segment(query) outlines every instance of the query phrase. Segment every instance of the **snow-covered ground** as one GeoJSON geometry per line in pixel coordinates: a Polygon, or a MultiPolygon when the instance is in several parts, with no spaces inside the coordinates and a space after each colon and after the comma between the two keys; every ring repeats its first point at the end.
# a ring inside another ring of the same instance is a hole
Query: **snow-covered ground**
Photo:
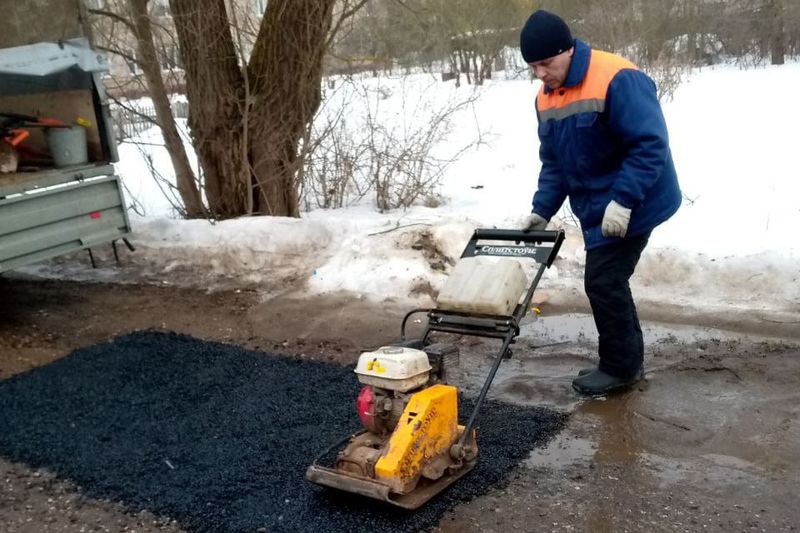
{"type": "MultiPolygon", "coordinates": [[[[299,279],[306,279],[309,295],[346,290],[374,300],[408,298],[414,286],[427,282],[438,289],[446,275],[432,268],[419,250],[411,248],[422,232],[429,232],[442,253],[456,259],[474,227],[515,227],[529,210],[539,168],[534,101],[539,82],[496,79],[479,88],[475,103],[459,112],[447,144],[436,148],[446,155],[480,136],[484,143],[464,154],[448,168],[440,189],[445,202],[437,208],[418,207],[382,214],[376,211],[373,198],[343,210],[315,210],[298,219],[263,217],[215,222],[170,219],[170,208],[149,172],[139,147],[128,144],[121,146],[118,168],[129,194],[144,211],[146,216],[132,215],[137,260],[148,262],[151,271],[210,271],[256,283],[269,279],[275,269],[294,270],[299,279]]],[[[746,71],[727,66],[695,71],[663,107],[670,131],[672,149],[685,199],[681,210],[654,233],[632,283],[639,301],[680,305],[694,310],[738,309],[761,312],[778,320],[795,319],[800,313],[800,148],[796,129],[800,118],[795,92],[800,83],[800,62],[746,71]]],[[[582,291],[582,239],[566,215],[553,224],[568,229],[568,239],[557,265],[548,272],[541,285],[551,302],[582,291]]],[[[420,105],[416,98],[431,98],[432,77],[420,76],[416,79],[380,79],[385,103],[372,111],[389,123],[403,120],[401,110],[420,105]]],[[[27,267],[29,273],[78,279],[112,279],[114,274],[61,263],[27,267]]],[[[475,88],[436,82],[435,100],[468,98],[475,88]]],[[[150,148],[156,169],[169,178],[169,160],[162,148],[150,148]]]]}

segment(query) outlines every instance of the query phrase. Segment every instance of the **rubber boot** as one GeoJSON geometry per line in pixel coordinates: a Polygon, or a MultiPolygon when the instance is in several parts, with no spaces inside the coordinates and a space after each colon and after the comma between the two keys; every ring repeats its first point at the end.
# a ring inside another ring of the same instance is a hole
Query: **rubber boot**
{"type": "Polygon", "coordinates": [[[643,377],[643,369],[641,368],[631,377],[626,379],[610,375],[598,369],[574,379],[572,383],[574,389],[579,393],[590,396],[600,396],[608,394],[612,392],[629,388],[639,382],[643,377]]]}

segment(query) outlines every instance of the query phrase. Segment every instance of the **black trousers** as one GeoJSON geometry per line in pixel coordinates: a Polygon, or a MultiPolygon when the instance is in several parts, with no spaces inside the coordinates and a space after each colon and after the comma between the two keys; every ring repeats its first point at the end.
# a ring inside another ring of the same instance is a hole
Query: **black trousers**
{"type": "Polygon", "coordinates": [[[629,283],[631,277],[650,236],[649,232],[643,235],[622,239],[609,245],[587,251],[584,281],[586,293],[590,302],[594,319],[599,335],[600,370],[611,375],[622,378],[632,377],[643,364],[644,345],[642,333],[629,283]]]}

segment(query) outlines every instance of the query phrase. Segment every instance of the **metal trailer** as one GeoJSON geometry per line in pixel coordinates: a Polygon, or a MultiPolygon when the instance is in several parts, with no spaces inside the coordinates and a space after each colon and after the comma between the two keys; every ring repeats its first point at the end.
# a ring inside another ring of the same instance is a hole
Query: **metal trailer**
{"type": "Polygon", "coordinates": [[[33,0],[10,3],[0,22],[0,116],[22,115],[47,118],[66,124],[84,124],[86,131],[87,160],[78,164],[56,166],[52,157],[48,158],[46,127],[29,127],[26,148],[39,156],[39,161],[22,162],[16,172],[0,174],[0,273],[29,264],[79,250],[102,244],[121,240],[132,249],[127,239],[131,232],[122,186],[112,164],[118,160],[115,137],[102,79],[108,68],[104,57],[92,49],[80,0],[33,0]]]}

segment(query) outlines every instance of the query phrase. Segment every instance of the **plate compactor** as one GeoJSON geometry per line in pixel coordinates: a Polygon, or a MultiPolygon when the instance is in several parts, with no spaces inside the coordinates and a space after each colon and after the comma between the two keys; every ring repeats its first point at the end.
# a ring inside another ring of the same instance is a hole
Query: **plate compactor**
{"type": "Polygon", "coordinates": [[[530,307],[532,296],[545,269],[551,266],[565,237],[563,231],[530,231],[478,229],[474,233],[439,295],[435,309],[416,309],[406,314],[401,326],[401,343],[361,354],[355,372],[363,386],[355,404],[364,430],[338,442],[321,454],[307,470],[307,478],[314,483],[377,499],[408,509],[416,509],[471,470],[478,458],[475,424],[478,413],[503,358],[511,357],[511,346],[519,332],[519,323],[530,307]],[[459,354],[456,345],[432,342],[430,335],[437,332],[500,339],[502,344],[466,424],[458,423],[458,388],[447,383],[447,370],[458,364],[459,354]],[[428,322],[421,339],[405,340],[406,323],[412,314],[427,312],[428,322]],[[538,264],[533,280],[529,281],[518,259],[530,259],[538,264]],[[341,447],[331,468],[320,462],[341,447]]]}

